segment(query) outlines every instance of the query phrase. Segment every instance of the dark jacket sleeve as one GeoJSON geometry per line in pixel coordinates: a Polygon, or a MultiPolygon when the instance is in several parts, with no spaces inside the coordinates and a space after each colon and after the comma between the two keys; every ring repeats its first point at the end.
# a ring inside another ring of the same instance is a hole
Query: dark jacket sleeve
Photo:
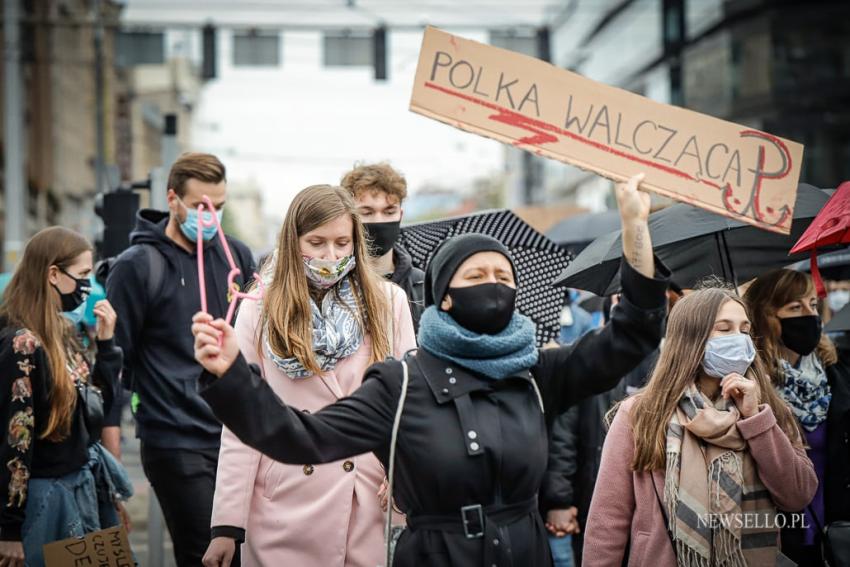
{"type": "Polygon", "coordinates": [[[250,367],[240,353],[238,359],[222,377],[217,378],[205,372],[200,378],[201,394],[219,420],[237,435],[241,441],[273,459],[289,464],[312,463],[326,463],[377,450],[388,443],[395,410],[400,390],[401,365],[397,362],[387,362],[374,365],[368,369],[362,385],[351,396],[341,399],[312,415],[290,408],[274,392],[255,367],[250,367]]]}
{"type": "Polygon", "coordinates": [[[237,239],[228,237],[228,241],[231,247],[236,253],[236,261],[244,279],[243,280],[247,284],[253,280],[253,275],[257,268],[254,258],[249,248],[243,243],[237,239]]]}
{"type": "Polygon", "coordinates": [[[670,273],[664,265],[656,260],[656,277],[650,279],[643,276],[623,260],[621,264],[622,295],[619,304],[612,312],[610,321],[602,328],[586,334],[573,344],[556,348],[541,350],[538,362],[531,370],[541,389],[548,423],[568,407],[591,395],[603,392],[615,386],[620,379],[643,360],[660,342],[667,301],[666,294],[670,273]]]}
{"type": "Polygon", "coordinates": [[[550,434],[548,465],[540,491],[541,510],[543,514],[553,509],[565,509],[574,505],[574,483],[578,462],[577,436],[579,407],[573,406],[555,419],[550,434]]]}
{"type": "Polygon", "coordinates": [[[850,352],[843,344],[839,344],[839,361],[826,369],[832,396],[827,416],[826,440],[827,462],[824,485],[825,519],[826,523],[850,520],[850,362],[850,352]]]}
{"type": "MultiPolygon", "coordinates": [[[[110,269],[106,285],[107,297],[117,315],[115,334],[115,341],[123,352],[124,380],[129,389],[132,378],[132,364],[136,356],[135,347],[140,341],[144,324],[145,316],[149,302],[145,271],[146,267],[136,254],[125,253],[117,259],[110,269]]],[[[139,253],[145,254],[140,248],[139,253]]]]}
{"type": "Polygon", "coordinates": [[[97,351],[92,376],[94,383],[102,390],[105,414],[109,414],[113,404],[121,388],[120,382],[123,364],[123,354],[121,348],[116,345],[114,339],[96,342],[97,351]]]}
{"type": "MultiPolygon", "coordinates": [[[[21,541],[21,527],[24,522],[35,435],[34,426],[35,420],[33,398],[33,390],[40,392],[40,396],[46,400],[49,368],[46,354],[30,332],[25,331],[4,343],[4,352],[0,353],[1,368],[0,374],[0,426],[5,433],[0,438],[0,509],[0,541],[21,541]]],[[[46,415],[39,420],[46,424],[46,415]]]]}

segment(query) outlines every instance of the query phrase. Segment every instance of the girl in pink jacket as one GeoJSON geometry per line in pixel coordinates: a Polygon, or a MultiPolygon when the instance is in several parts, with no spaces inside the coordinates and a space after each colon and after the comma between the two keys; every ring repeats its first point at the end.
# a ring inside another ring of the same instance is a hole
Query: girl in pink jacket
{"type": "Polygon", "coordinates": [[[791,412],[772,387],[749,335],[751,325],[742,301],[732,292],[724,289],[701,289],[681,299],[669,315],[666,343],[647,387],[618,406],[605,442],[598,479],[589,512],[584,545],[585,566],[620,566],[627,548],[629,566],[750,566],[775,565],[779,556],[778,537],[783,518],[803,519],[801,515],[779,516],[776,510],[801,511],[811,500],[817,488],[816,475],[791,412]]]}
{"type": "MultiPolygon", "coordinates": [[[[404,291],[380,278],[370,268],[364,231],[351,196],[343,188],[321,185],[306,188],[295,197],[285,218],[274,257],[263,270],[266,292],[262,303],[244,302],[235,326],[239,345],[249,363],[257,364],[276,394],[303,412],[315,412],[359,388],[367,366],[391,356],[399,358],[415,345],[412,319],[404,291]]],[[[373,567],[382,562],[384,548],[378,491],[386,472],[372,453],[333,463],[288,465],[274,461],[242,443],[228,428],[223,429],[212,521],[213,538],[204,560],[205,567],[229,566],[237,543],[242,542],[242,566],[373,567]]]]}

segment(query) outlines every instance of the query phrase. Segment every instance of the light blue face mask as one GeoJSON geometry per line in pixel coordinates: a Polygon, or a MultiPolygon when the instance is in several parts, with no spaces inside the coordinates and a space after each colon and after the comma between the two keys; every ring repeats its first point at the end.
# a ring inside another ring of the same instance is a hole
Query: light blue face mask
{"type": "Polygon", "coordinates": [[[702,366],[705,372],[710,376],[721,379],[732,373],[744,374],[753,362],[756,352],[751,337],[747,334],[738,334],[715,337],[708,340],[705,346],[705,352],[702,366]]]}
{"type": "MultiPolygon", "coordinates": [[[[184,204],[187,209],[187,216],[185,221],[180,224],[180,228],[184,235],[191,241],[196,242],[198,237],[199,219],[197,209],[188,207],[184,204]]],[[[204,241],[209,241],[213,239],[217,233],[218,227],[222,220],[223,210],[218,210],[214,212],[219,222],[215,223],[210,226],[206,226],[212,222],[213,217],[211,212],[204,210],[204,225],[202,231],[202,237],[204,241]]]]}
{"type": "Polygon", "coordinates": [[[62,314],[67,319],[74,325],[77,326],[84,320],[86,314],[86,310],[87,304],[84,300],[77,308],[71,311],[63,311],[62,314]]]}

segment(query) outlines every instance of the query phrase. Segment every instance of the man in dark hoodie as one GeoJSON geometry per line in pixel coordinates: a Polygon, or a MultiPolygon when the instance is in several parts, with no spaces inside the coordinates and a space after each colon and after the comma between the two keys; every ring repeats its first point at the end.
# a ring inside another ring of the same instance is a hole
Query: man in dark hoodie
{"type": "MultiPolygon", "coordinates": [[[[140,399],[136,412],[137,434],[141,441],[141,457],[144,471],[158,498],[173,542],[176,561],[179,566],[199,566],[210,539],[210,522],[220,441],[221,426],[197,392],[197,379],[203,369],[194,360],[192,335],[189,331],[192,315],[201,308],[197,264],[197,239],[203,239],[206,296],[209,313],[222,318],[227,311],[229,297],[227,279],[230,268],[215,226],[202,226],[197,209],[205,194],[211,199],[220,220],[226,197],[225,166],[213,155],[192,153],[182,155],[171,168],[168,181],[168,212],[145,210],[139,211],[136,228],[131,235],[131,247],[121,254],[109,270],[107,295],[118,315],[116,339],[125,352],[125,380],[140,399]]],[[[242,288],[250,281],[255,268],[251,253],[245,245],[227,236],[230,249],[242,274],[235,279],[242,288]]],[[[212,213],[204,212],[206,219],[212,220],[212,213]]]]}
{"type": "Polygon", "coordinates": [[[415,331],[418,332],[419,320],[424,307],[424,272],[412,266],[412,259],[408,252],[397,244],[403,212],[403,202],[407,195],[407,187],[405,178],[387,163],[357,166],[342,177],[341,185],[353,195],[370,241],[375,269],[387,279],[400,286],[406,293],[411,311],[415,331]]]}

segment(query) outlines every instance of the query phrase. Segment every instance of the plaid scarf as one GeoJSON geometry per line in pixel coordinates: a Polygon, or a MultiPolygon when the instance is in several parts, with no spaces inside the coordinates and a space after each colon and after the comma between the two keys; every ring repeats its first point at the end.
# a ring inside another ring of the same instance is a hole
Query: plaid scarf
{"type": "Polygon", "coordinates": [[[737,427],[739,412],[732,401],[719,398],[713,405],[692,384],[681,399],[667,429],[667,463],[664,497],[669,525],[679,566],[715,567],[773,565],[777,554],[776,510],[768,492],[759,480],[756,466],[737,427]]]}

